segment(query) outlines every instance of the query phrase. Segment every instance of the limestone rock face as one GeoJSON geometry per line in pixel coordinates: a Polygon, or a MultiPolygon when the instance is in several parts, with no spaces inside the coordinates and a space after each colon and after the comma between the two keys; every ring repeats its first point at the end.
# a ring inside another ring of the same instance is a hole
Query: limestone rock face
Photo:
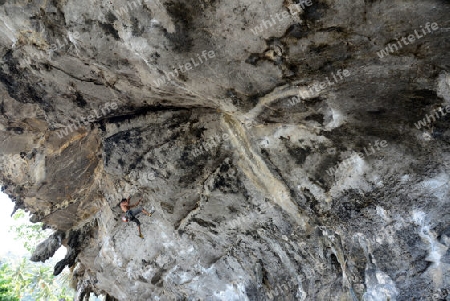
{"type": "Polygon", "coordinates": [[[276,0],[266,1],[242,0],[219,1],[211,0],[80,0],[48,1],[0,0],[0,183],[16,204],[32,213],[32,221],[41,221],[56,231],[33,255],[33,260],[46,260],[62,244],[68,247],[68,254],[55,268],[55,273],[72,266],[80,301],[92,293],[107,295],[107,300],[450,300],[450,209],[449,205],[450,137],[449,123],[450,103],[450,2],[441,0],[413,1],[276,0]],[[139,238],[135,223],[122,223],[118,201],[129,196],[148,210],[155,208],[154,216],[139,215],[144,239],[139,238]]]}

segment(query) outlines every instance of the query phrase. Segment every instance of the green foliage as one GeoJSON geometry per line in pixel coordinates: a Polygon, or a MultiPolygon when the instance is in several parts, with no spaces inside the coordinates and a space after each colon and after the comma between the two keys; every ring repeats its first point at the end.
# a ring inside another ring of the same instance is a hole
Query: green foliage
{"type": "Polygon", "coordinates": [[[19,301],[20,299],[15,293],[13,280],[12,278],[8,276],[11,272],[8,265],[4,264],[0,266],[0,300],[5,301],[19,301]]]}
{"type": "MultiPolygon", "coordinates": [[[[28,301],[43,300],[47,301],[74,300],[75,291],[69,287],[70,277],[70,272],[64,271],[57,277],[53,276],[53,265],[49,263],[33,263],[24,257],[20,259],[10,259],[8,262],[2,261],[0,271],[0,301],[28,301]],[[5,286],[5,295],[2,295],[3,291],[3,282],[5,286]]],[[[18,226],[14,227],[10,227],[10,232],[16,235],[16,240],[21,241],[26,249],[32,254],[37,244],[49,236],[49,231],[42,231],[42,223],[33,224],[28,221],[24,210],[19,210],[13,215],[13,219],[18,222],[18,226]]]]}
{"type": "MultiPolygon", "coordinates": [[[[31,253],[33,252],[37,244],[43,240],[48,237],[48,233],[42,230],[42,223],[34,223],[27,222],[23,223],[16,227],[10,227],[10,232],[15,233],[16,239],[21,241],[24,243],[24,247],[31,253]]],[[[22,210],[18,210],[13,216],[14,220],[18,221],[25,218],[25,212],[22,210]]]]}
{"type": "Polygon", "coordinates": [[[73,300],[75,292],[68,287],[69,274],[67,271],[59,276],[54,278],[52,268],[53,267],[40,264],[33,264],[26,258],[22,258],[21,262],[15,263],[4,262],[1,267],[0,272],[0,283],[5,283],[5,295],[2,295],[3,290],[0,290],[0,300],[11,301],[21,300],[25,301],[44,300],[48,301],[73,300]]]}

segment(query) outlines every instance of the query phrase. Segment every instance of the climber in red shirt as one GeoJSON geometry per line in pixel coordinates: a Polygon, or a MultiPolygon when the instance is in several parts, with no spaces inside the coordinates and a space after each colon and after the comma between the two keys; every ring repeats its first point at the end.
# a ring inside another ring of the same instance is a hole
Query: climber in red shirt
{"type": "Polygon", "coordinates": [[[119,204],[122,211],[126,213],[121,219],[125,222],[132,221],[136,223],[138,228],[140,238],[144,238],[141,232],[140,223],[140,221],[135,217],[141,213],[143,213],[147,215],[147,216],[151,216],[154,212],[155,210],[153,209],[149,212],[145,210],[145,209],[141,207],[131,210],[131,208],[133,208],[137,207],[140,203],[142,199],[142,198],[135,204],[130,206],[130,202],[131,196],[127,199],[123,198],[120,202],[119,204]]]}

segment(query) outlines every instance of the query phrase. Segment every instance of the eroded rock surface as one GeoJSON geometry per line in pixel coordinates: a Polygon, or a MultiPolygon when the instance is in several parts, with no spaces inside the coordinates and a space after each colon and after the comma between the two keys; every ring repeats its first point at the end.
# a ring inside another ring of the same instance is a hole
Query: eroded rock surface
{"type": "Polygon", "coordinates": [[[32,221],[41,221],[57,230],[36,252],[33,261],[46,260],[62,244],[68,247],[67,256],[55,266],[55,275],[67,266],[73,268],[80,301],[93,292],[113,300],[450,300],[449,133],[450,93],[450,3],[446,1],[325,1],[214,1],[210,0],[0,1],[0,183],[18,207],[32,212],[32,221]],[[157,209],[152,217],[140,216],[145,240],[139,239],[135,225],[122,223],[118,200],[133,195],[132,203],[143,197],[143,207],[157,209]]]}

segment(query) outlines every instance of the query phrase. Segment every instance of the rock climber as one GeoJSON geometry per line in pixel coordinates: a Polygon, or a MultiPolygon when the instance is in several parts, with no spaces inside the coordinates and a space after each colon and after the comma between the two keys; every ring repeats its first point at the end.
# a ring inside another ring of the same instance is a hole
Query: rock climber
{"type": "Polygon", "coordinates": [[[141,202],[142,198],[135,204],[130,206],[130,202],[131,196],[127,199],[123,198],[120,202],[119,204],[122,211],[126,213],[124,217],[121,219],[125,222],[132,221],[136,223],[138,228],[140,238],[144,238],[143,237],[140,226],[140,221],[135,217],[141,213],[147,214],[145,215],[150,216],[154,213],[155,210],[153,209],[149,212],[145,210],[145,209],[141,207],[131,210],[131,208],[134,208],[138,206],[141,202]]]}

